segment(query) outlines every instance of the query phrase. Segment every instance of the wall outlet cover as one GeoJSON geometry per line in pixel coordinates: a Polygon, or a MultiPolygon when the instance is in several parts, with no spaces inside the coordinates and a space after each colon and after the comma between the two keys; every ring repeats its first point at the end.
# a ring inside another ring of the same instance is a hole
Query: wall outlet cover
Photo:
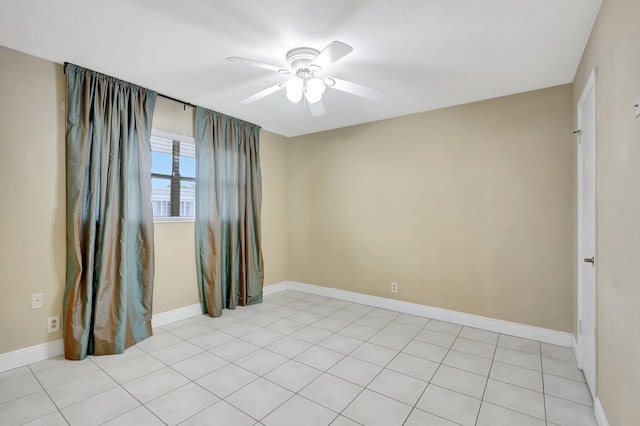
{"type": "Polygon", "coordinates": [[[49,333],[59,331],[60,329],[60,321],[59,316],[48,317],[48,331],[49,333]]]}

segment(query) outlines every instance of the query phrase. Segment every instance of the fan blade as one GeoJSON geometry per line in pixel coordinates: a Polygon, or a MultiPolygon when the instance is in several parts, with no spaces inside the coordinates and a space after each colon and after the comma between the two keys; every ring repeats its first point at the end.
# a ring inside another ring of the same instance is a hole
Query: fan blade
{"type": "Polygon", "coordinates": [[[333,41],[313,59],[309,66],[317,66],[322,70],[326,70],[329,66],[336,62],[354,50],[352,47],[346,44],[339,41],[333,41]]]}
{"type": "Polygon", "coordinates": [[[348,81],[335,78],[329,78],[335,82],[332,86],[328,85],[327,86],[332,88],[338,90],[359,96],[371,100],[378,101],[382,99],[384,95],[382,91],[358,84],[348,81]]]}
{"type": "Polygon", "coordinates": [[[319,101],[314,103],[308,103],[309,109],[312,116],[316,117],[324,115],[326,111],[325,110],[322,100],[319,101]]]}
{"type": "Polygon", "coordinates": [[[275,85],[261,91],[241,101],[242,104],[249,104],[261,99],[286,87],[285,83],[279,83],[275,85]]]}
{"type": "Polygon", "coordinates": [[[284,74],[289,74],[290,72],[288,69],[273,65],[253,60],[239,57],[227,57],[226,60],[232,62],[237,63],[241,63],[247,65],[261,68],[277,72],[284,74]]]}

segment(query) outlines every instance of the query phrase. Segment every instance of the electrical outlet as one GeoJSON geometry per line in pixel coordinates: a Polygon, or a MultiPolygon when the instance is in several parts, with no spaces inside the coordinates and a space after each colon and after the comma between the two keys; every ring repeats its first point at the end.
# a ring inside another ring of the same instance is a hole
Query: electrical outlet
{"type": "Polygon", "coordinates": [[[32,294],[31,309],[37,309],[42,308],[43,304],[43,295],[42,293],[38,293],[36,294],[32,294]]]}
{"type": "Polygon", "coordinates": [[[391,285],[391,292],[394,293],[398,293],[398,284],[394,282],[392,282],[391,285]]]}
{"type": "Polygon", "coordinates": [[[49,333],[59,331],[60,329],[60,321],[59,316],[48,317],[48,331],[49,333]]]}

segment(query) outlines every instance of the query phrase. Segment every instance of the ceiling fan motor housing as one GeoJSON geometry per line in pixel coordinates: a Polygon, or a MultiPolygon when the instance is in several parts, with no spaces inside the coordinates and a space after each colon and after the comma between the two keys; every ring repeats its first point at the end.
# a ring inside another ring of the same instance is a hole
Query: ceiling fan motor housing
{"type": "Polygon", "coordinates": [[[315,49],[306,47],[299,47],[301,48],[296,48],[289,51],[286,56],[287,63],[289,67],[294,73],[300,69],[309,69],[309,71],[316,72],[321,69],[318,67],[311,67],[317,69],[310,69],[309,66],[312,61],[319,53],[319,51],[315,49]]]}

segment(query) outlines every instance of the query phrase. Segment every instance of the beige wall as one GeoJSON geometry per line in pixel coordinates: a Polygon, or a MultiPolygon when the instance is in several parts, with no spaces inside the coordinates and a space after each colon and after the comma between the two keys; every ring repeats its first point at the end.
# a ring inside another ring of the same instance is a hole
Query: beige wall
{"type": "Polygon", "coordinates": [[[632,107],[640,97],[640,2],[636,0],[605,0],[602,7],[575,79],[573,99],[575,105],[592,70],[596,67],[597,153],[597,323],[597,393],[612,426],[635,425],[640,423],[640,406],[638,402],[640,391],[640,271],[638,265],[640,233],[640,120],[633,117],[632,107]]]}
{"type": "Polygon", "coordinates": [[[61,315],[64,290],[66,254],[65,237],[64,120],[65,85],[61,66],[4,48],[0,47],[0,162],[0,327],[0,353],[61,338],[61,332],[47,334],[47,316],[61,315]],[[44,293],[44,307],[37,310],[31,310],[31,297],[32,293],[44,293]]]}
{"type": "Polygon", "coordinates": [[[188,106],[184,106],[183,104],[158,96],[154,110],[152,128],[179,135],[193,137],[194,129],[194,120],[195,108],[188,106]]]}
{"type": "MultiPolygon", "coordinates": [[[[60,65],[0,47],[0,174],[0,196],[2,200],[0,211],[0,353],[22,348],[61,338],[61,332],[47,334],[47,317],[61,314],[65,283],[65,229],[64,120],[65,79],[60,65]],[[44,308],[31,311],[31,293],[44,293],[44,308]]],[[[287,142],[285,138],[263,131],[261,135],[261,158],[263,178],[263,245],[265,264],[265,285],[286,280],[288,261],[286,232],[287,220],[286,210],[287,142]]],[[[193,223],[157,223],[155,227],[155,247],[156,265],[154,289],[154,314],[199,303],[196,278],[193,223]]],[[[193,109],[158,97],[154,118],[154,127],[173,133],[191,136],[193,132],[193,109]]]]}
{"type": "Polygon", "coordinates": [[[559,330],[571,331],[574,318],[573,286],[575,175],[574,143],[571,133],[571,85],[553,88],[300,137],[292,140],[289,169],[289,279],[423,304],[559,330]],[[392,280],[400,285],[397,296],[389,292],[392,280]]]}
{"type": "Polygon", "coordinates": [[[288,280],[289,254],[287,234],[288,224],[288,199],[287,188],[289,164],[288,157],[288,147],[290,143],[287,138],[262,130],[260,137],[260,160],[261,164],[263,200],[262,211],[262,243],[264,266],[264,284],[267,285],[288,280]]]}
{"type": "Polygon", "coordinates": [[[199,303],[199,296],[196,270],[194,224],[190,223],[156,223],[154,231],[155,263],[155,269],[153,303],[153,313],[159,313],[199,303]]]}

